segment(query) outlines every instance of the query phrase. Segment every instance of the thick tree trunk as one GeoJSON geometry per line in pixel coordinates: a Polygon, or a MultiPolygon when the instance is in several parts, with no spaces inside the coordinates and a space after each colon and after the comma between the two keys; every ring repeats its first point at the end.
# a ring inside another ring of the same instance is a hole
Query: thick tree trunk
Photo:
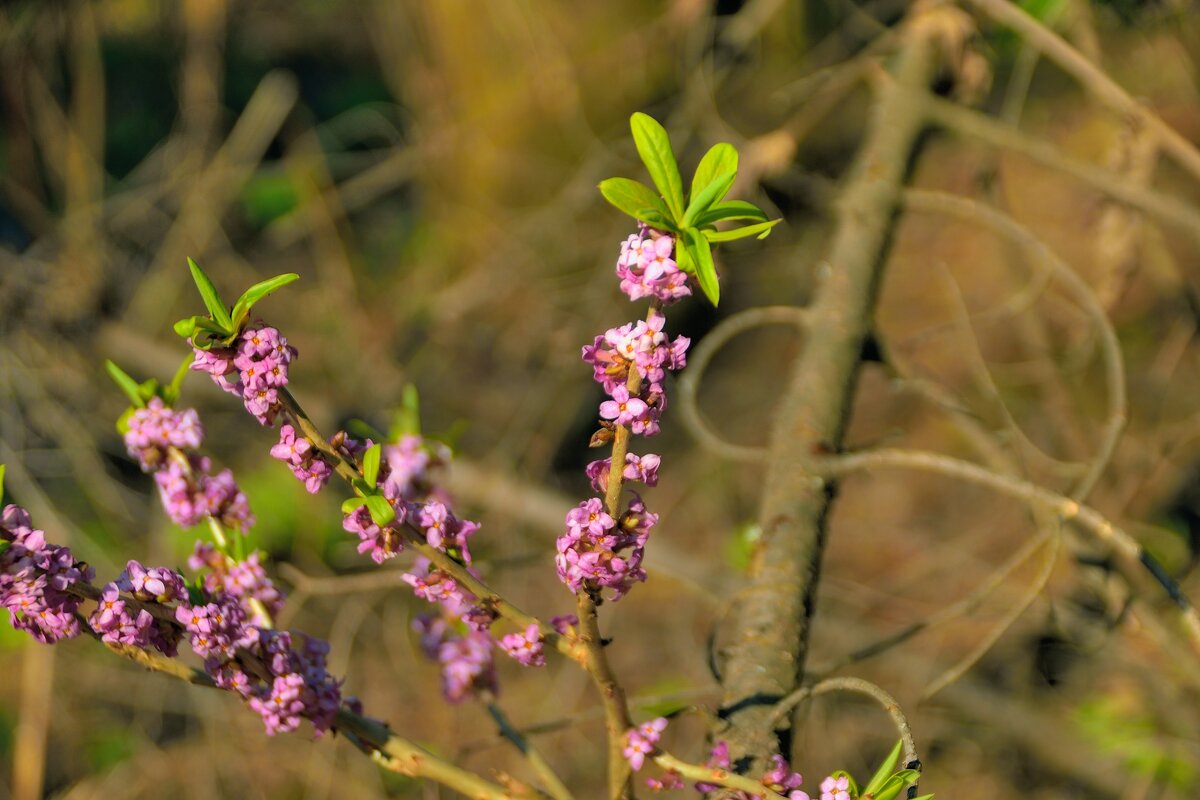
{"type": "Polygon", "coordinates": [[[831,486],[805,469],[804,462],[812,453],[839,448],[858,371],[862,344],[870,327],[875,296],[904,178],[923,124],[917,93],[925,91],[931,79],[933,56],[929,22],[936,11],[913,10],[892,72],[877,81],[878,95],[864,144],[849,174],[838,208],[839,218],[820,285],[812,303],[808,341],[793,367],[789,388],[781,400],[772,435],[760,520],[763,538],[750,581],[721,639],[729,643],[723,652],[723,727],[715,736],[728,741],[738,769],[757,775],[765,769],[766,759],[779,748],[779,737],[767,721],[773,705],[795,688],[802,676],[825,536],[825,521],[833,494],[831,486]]]}

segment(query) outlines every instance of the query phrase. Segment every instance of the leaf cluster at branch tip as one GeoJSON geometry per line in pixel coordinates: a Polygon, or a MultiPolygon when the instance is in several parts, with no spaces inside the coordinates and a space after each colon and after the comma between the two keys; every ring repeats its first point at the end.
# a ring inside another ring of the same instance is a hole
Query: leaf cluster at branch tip
{"type": "Polygon", "coordinates": [[[650,227],[671,233],[676,237],[676,260],[682,270],[692,275],[714,307],[719,301],[719,286],[711,249],[712,244],[754,236],[764,238],[781,219],[770,220],[764,211],[750,202],[724,199],[736,179],[739,154],[731,144],[719,143],[710,148],[698,164],[686,197],[679,169],[666,129],[650,116],[639,112],[632,115],[630,123],[635,145],[657,191],[633,179],[617,177],[603,180],[598,187],[605,199],[615,207],[650,227]],[[719,231],[715,223],[723,221],[750,221],[747,225],[719,231]]]}

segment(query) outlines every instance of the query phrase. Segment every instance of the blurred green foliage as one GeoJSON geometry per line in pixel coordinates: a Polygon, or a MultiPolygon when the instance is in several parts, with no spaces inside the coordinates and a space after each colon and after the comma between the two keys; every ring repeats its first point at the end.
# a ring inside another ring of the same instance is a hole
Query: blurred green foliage
{"type": "Polygon", "coordinates": [[[1133,772],[1165,782],[1180,790],[1189,791],[1198,787],[1196,766],[1178,748],[1186,746],[1181,740],[1173,748],[1170,738],[1165,736],[1152,714],[1145,710],[1132,706],[1128,700],[1109,694],[1098,694],[1084,701],[1074,711],[1074,724],[1091,740],[1112,757],[1120,760],[1133,772]]]}

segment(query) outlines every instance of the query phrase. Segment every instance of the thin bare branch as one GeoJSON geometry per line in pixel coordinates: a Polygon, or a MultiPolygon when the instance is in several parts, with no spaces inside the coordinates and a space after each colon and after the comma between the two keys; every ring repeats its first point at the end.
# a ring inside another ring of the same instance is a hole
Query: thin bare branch
{"type": "Polygon", "coordinates": [[[788,306],[775,306],[746,309],[722,321],[705,336],[690,354],[688,369],[683,372],[679,382],[679,400],[682,418],[690,433],[705,447],[717,454],[736,461],[763,461],[767,454],[767,448],[739,445],[726,441],[710,425],[698,408],[697,397],[698,387],[713,357],[732,338],[755,328],[770,325],[791,325],[807,331],[809,316],[805,309],[788,306]]]}

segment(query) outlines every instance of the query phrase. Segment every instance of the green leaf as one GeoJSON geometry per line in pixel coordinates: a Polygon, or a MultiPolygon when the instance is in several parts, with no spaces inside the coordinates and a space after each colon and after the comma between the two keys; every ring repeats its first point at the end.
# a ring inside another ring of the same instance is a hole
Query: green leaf
{"type": "Polygon", "coordinates": [[[879,767],[864,789],[864,793],[873,793],[879,790],[884,784],[893,771],[893,769],[901,753],[903,745],[903,740],[898,740],[895,746],[879,767]]]}
{"type": "Polygon", "coordinates": [[[237,332],[248,318],[253,305],[269,294],[299,279],[299,275],[295,273],[285,273],[256,284],[247,289],[235,303],[233,311],[233,320],[230,326],[231,331],[237,332]]]}
{"type": "Polygon", "coordinates": [[[205,305],[209,312],[211,317],[226,333],[233,330],[232,322],[227,308],[222,301],[212,281],[193,259],[188,258],[187,262],[193,278],[205,305]]]}
{"type": "Polygon", "coordinates": [[[168,405],[172,407],[177,400],[181,392],[182,383],[189,373],[194,358],[190,355],[184,358],[168,386],[163,390],[162,394],[164,401],[168,405]]]}
{"type": "Polygon", "coordinates": [[[851,796],[856,798],[860,796],[859,788],[852,775],[844,770],[839,770],[832,773],[831,777],[836,780],[842,777],[846,777],[849,783],[851,796]]]}
{"type": "Polygon", "coordinates": [[[364,505],[366,501],[360,497],[353,497],[345,500],[341,505],[341,511],[343,515],[348,515],[352,513],[358,508],[364,505]]]}
{"type": "Polygon", "coordinates": [[[233,557],[239,563],[245,561],[246,557],[245,547],[246,539],[245,535],[241,530],[231,531],[231,537],[233,544],[233,557]]]}
{"type": "MultiPolygon", "coordinates": [[[[906,787],[920,779],[920,773],[915,770],[902,770],[890,776],[876,792],[869,795],[876,800],[895,800],[906,787]]],[[[864,790],[863,794],[868,796],[869,792],[864,790]]]]}
{"type": "Polygon", "coordinates": [[[405,435],[420,435],[421,431],[419,407],[419,395],[415,384],[408,383],[403,390],[399,407],[394,411],[388,437],[389,441],[397,442],[405,435]]]}
{"type": "Polygon", "coordinates": [[[1060,15],[1066,5],[1065,0],[1020,0],[1018,5],[1028,14],[1044,24],[1052,24],[1060,15]]]}
{"type": "Polygon", "coordinates": [[[604,180],[599,185],[600,192],[609,203],[623,212],[650,225],[659,225],[671,219],[670,211],[662,198],[647,186],[631,179],[617,177],[604,180]]]}
{"type": "Polygon", "coordinates": [[[701,233],[691,228],[686,228],[681,231],[681,237],[686,255],[686,259],[701,289],[715,308],[719,302],[719,284],[709,244],[701,233]]]}
{"type": "Polygon", "coordinates": [[[368,485],[361,477],[355,476],[351,481],[352,488],[361,496],[365,497],[366,496],[375,493],[375,487],[368,485]]]}
{"type": "Polygon", "coordinates": [[[649,211],[639,217],[642,221],[653,228],[674,233],[678,233],[679,227],[670,217],[656,211],[649,211]]]}
{"type": "Polygon", "coordinates": [[[720,175],[707,185],[699,194],[694,196],[685,213],[683,223],[686,227],[693,225],[697,217],[725,195],[729,190],[737,174],[732,172],[720,175]]]}
{"type": "Polygon", "coordinates": [[[363,468],[364,480],[369,486],[374,487],[377,485],[381,458],[381,444],[375,444],[366,451],[363,456],[363,468]]]}
{"type": "Polygon", "coordinates": [[[770,234],[771,229],[782,220],[778,219],[766,222],[749,225],[724,231],[708,230],[703,231],[703,237],[712,243],[732,241],[757,235],[760,240],[770,234]]]}
{"type": "Polygon", "coordinates": [[[132,404],[138,408],[146,407],[146,401],[142,396],[138,383],[111,360],[105,360],[105,368],[109,375],[130,400],[132,404]]]}
{"type": "Polygon", "coordinates": [[[130,405],[118,418],[116,422],[116,429],[122,437],[128,432],[130,428],[129,421],[138,409],[130,405]]]}
{"type": "Polygon", "coordinates": [[[697,226],[710,225],[723,220],[740,220],[747,219],[761,221],[768,221],[768,215],[752,203],[739,200],[733,200],[718,203],[699,215],[696,220],[697,226]]]}
{"type": "Polygon", "coordinates": [[[4,540],[0,540],[0,556],[11,546],[11,542],[4,540]]]}
{"type": "Polygon", "coordinates": [[[347,432],[357,439],[369,439],[380,442],[387,440],[387,437],[369,423],[361,419],[356,418],[352,418],[346,421],[344,427],[347,432]]]}
{"type": "Polygon", "coordinates": [[[3,498],[4,479],[6,470],[6,465],[0,463],[0,500],[4,499],[3,498]]]}
{"type": "Polygon", "coordinates": [[[185,585],[190,605],[204,605],[207,601],[206,593],[199,583],[199,580],[193,583],[189,583],[185,585]]]}
{"type": "Polygon", "coordinates": [[[177,321],[174,325],[174,330],[180,337],[193,340],[193,345],[201,349],[207,349],[213,345],[213,341],[196,341],[197,332],[206,332],[223,339],[229,335],[228,331],[222,329],[220,325],[207,317],[197,316],[192,317],[177,321]]]}
{"type": "Polygon", "coordinates": [[[697,196],[719,176],[728,173],[737,174],[739,157],[737,150],[730,144],[721,142],[712,146],[700,161],[693,176],[689,197],[694,201],[697,196]]]}
{"type": "Polygon", "coordinates": [[[138,388],[139,394],[144,401],[147,402],[158,394],[159,384],[158,379],[151,378],[138,384],[138,388]]]}
{"type": "Polygon", "coordinates": [[[384,526],[391,522],[395,517],[395,511],[387,499],[380,495],[372,495],[365,498],[365,502],[372,519],[376,525],[384,526]]]}
{"type": "Polygon", "coordinates": [[[673,218],[677,221],[682,219],[684,210],[682,182],[677,163],[672,150],[667,132],[660,123],[644,113],[639,112],[632,115],[630,122],[632,134],[640,157],[647,168],[655,185],[664,198],[673,218]]]}
{"type": "Polygon", "coordinates": [[[194,334],[198,327],[198,317],[192,317],[182,319],[173,324],[173,328],[177,335],[185,339],[191,338],[194,334]]]}

